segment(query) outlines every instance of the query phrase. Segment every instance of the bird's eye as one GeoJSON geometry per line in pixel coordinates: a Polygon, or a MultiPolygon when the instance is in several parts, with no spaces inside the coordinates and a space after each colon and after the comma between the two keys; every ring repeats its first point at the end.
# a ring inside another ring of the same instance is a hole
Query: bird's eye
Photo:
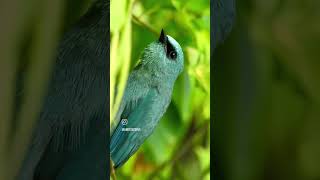
{"type": "Polygon", "coordinates": [[[169,54],[169,57],[172,59],[176,59],[177,55],[175,51],[171,51],[169,54]]]}

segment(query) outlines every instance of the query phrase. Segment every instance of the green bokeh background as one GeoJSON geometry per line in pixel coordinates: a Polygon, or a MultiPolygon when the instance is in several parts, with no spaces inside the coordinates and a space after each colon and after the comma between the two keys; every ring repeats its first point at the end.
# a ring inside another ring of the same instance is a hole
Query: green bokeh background
{"type": "Polygon", "coordinates": [[[147,179],[151,178],[164,179],[209,179],[210,141],[209,125],[210,121],[210,4],[209,0],[191,0],[187,1],[179,0],[166,0],[162,1],[154,0],[142,0],[136,1],[124,0],[122,1],[111,1],[111,52],[114,48],[117,55],[111,57],[111,64],[114,63],[112,67],[116,72],[110,76],[115,79],[117,85],[120,83],[123,70],[130,61],[129,72],[135,66],[143,49],[151,42],[158,40],[161,29],[174,38],[179,42],[183,50],[185,58],[185,63],[184,70],[175,83],[172,101],[167,111],[152,135],[147,140],[137,152],[125,165],[116,171],[117,179],[147,179]]]}

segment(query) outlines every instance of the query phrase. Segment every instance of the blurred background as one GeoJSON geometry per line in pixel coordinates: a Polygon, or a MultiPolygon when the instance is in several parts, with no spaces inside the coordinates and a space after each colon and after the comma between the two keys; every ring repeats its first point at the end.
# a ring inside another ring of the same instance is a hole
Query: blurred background
{"type": "Polygon", "coordinates": [[[26,1],[20,0],[1,1],[0,2],[0,180],[13,180],[20,166],[22,160],[32,132],[34,123],[38,116],[41,107],[44,94],[46,94],[48,79],[50,75],[52,66],[55,60],[56,48],[65,31],[71,27],[87,10],[93,0],[30,0],[26,1]]]}
{"type": "Polygon", "coordinates": [[[184,70],[175,83],[172,101],[163,117],[154,132],[141,147],[134,156],[131,157],[127,163],[116,171],[117,179],[188,179],[192,180],[199,179],[210,179],[210,132],[209,128],[210,118],[210,4],[209,0],[165,0],[161,1],[157,0],[124,0],[120,1],[111,1],[110,7],[111,11],[111,67],[110,72],[111,90],[111,111],[114,116],[122,95],[115,97],[114,90],[116,86],[123,91],[128,74],[136,64],[143,49],[150,43],[158,40],[162,28],[169,35],[176,39],[180,44],[184,52],[185,60],[184,70]]]}
{"type": "Polygon", "coordinates": [[[211,60],[213,68],[211,86],[213,90],[211,105],[213,109],[213,117],[214,123],[212,124],[213,146],[211,156],[214,173],[210,175],[216,180],[226,179],[235,180],[320,180],[320,58],[319,46],[320,40],[320,1],[314,0],[307,0],[303,1],[297,0],[243,0],[236,3],[237,16],[232,32],[225,42],[216,49],[211,60]]]}

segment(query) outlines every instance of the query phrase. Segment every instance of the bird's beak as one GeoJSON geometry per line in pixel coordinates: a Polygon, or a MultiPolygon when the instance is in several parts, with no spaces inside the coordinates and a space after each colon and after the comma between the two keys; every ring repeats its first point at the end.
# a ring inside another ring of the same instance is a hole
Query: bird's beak
{"type": "Polygon", "coordinates": [[[166,46],[167,44],[168,39],[163,29],[162,28],[161,33],[159,38],[159,42],[166,46]]]}

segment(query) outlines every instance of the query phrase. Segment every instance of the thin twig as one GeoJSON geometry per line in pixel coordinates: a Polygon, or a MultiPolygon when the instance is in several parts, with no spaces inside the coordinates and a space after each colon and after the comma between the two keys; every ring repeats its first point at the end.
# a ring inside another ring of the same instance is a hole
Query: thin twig
{"type": "Polygon", "coordinates": [[[141,26],[145,28],[149,31],[157,36],[158,34],[159,36],[159,32],[154,29],[153,28],[153,27],[145,22],[144,22],[137,17],[137,16],[133,14],[132,17],[133,22],[136,24],[141,26]]]}
{"type": "Polygon", "coordinates": [[[200,126],[194,129],[193,130],[194,123],[191,123],[190,127],[187,129],[189,129],[186,133],[180,144],[178,144],[176,152],[174,152],[170,159],[166,161],[156,168],[154,171],[151,175],[149,175],[148,179],[154,179],[159,172],[161,172],[164,168],[170,164],[175,165],[178,160],[181,159],[186,152],[196,144],[195,141],[197,136],[195,136],[199,131],[201,135],[202,134],[205,134],[206,131],[205,130],[209,123],[207,121],[200,126]],[[189,139],[190,139],[190,133],[192,133],[191,137],[192,139],[190,140],[186,140],[189,139]]]}

